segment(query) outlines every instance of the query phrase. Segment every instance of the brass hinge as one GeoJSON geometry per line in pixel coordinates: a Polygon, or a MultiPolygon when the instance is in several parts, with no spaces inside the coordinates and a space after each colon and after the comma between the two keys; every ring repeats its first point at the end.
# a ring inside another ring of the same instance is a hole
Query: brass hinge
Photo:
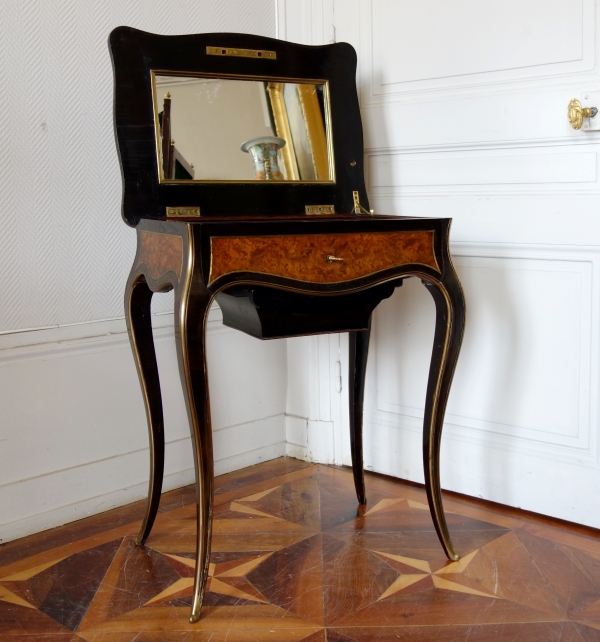
{"type": "Polygon", "coordinates": [[[305,205],[305,214],[310,215],[314,215],[333,214],[335,213],[334,209],[334,205],[305,205]]]}
{"type": "Polygon", "coordinates": [[[264,58],[274,60],[276,59],[277,55],[275,51],[263,50],[243,49],[222,47],[207,46],[206,51],[207,55],[228,56],[242,57],[259,58],[264,58]]]}
{"type": "Polygon", "coordinates": [[[166,216],[169,218],[200,217],[200,207],[166,207],[166,216]]]}
{"type": "Polygon", "coordinates": [[[358,215],[362,214],[373,215],[375,210],[366,210],[360,203],[359,191],[353,191],[353,213],[358,215]]]}

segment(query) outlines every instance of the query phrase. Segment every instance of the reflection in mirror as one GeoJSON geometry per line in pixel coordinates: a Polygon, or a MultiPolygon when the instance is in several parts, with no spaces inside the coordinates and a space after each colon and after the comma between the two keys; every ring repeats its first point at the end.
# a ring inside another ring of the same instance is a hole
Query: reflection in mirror
{"type": "Polygon", "coordinates": [[[154,94],[158,150],[161,180],[210,181],[282,181],[321,182],[334,180],[327,84],[222,79],[210,77],[173,76],[154,74],[154,94]]]}

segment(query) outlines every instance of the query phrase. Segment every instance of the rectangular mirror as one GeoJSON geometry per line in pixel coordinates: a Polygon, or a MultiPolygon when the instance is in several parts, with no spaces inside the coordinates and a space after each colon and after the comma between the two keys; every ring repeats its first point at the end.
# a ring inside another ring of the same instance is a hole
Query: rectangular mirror
{"type": "Polygon", "coordinates": [[[335,182],[328,89],[327,82],[307,81],[243,80],[153,72],[153,91],[158,161],[161,182],[231,181],[235,182],[260,181],[335,182]]]}

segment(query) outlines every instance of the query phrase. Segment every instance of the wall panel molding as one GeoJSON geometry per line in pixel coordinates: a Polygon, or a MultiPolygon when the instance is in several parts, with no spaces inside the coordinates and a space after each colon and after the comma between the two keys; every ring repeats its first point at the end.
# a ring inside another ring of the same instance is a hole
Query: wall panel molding
{"type": "MultiPolygon", "coordinates": [[[[566,121],[566,106],[570,98],[595,90],[600,82],[598,36],[595,0],[560,0],[551,7],[541,0],[534,0],[525,6],[517,0],[509,0],[481,13],[477,0],[461,0],[451,7],[437,0],[410,0],[402,4],[389,0],[358,0],[353,11],[359,26],[351,26],[347,15],[338,19],[337,13],[345,13],[340,2],[335,19],[344,29],[341,38],[349,37],[359,52],[359,88],[367,150],[419,150],[450,149],[465,145],[543,145],[552,139],[555,143],[576,144],[582,139],[581,132],[575,135],[566,121]],[[512,42],[510,47],[495,45],[481,30],[487,29],[502,41],[512,42]],[[501,69],[504,55],[519,63],[513,68],[501,69]],[[469,30],[471,37],[459,37],[462,28],[469,30]],[[436,55],[421,53],[422,46],[436,55]],[[486,22],[498,13],[495,24],[486,22]],[[451,44],[443,45],[445,37],[451,38],[451,44]],[[450,12],[447,20],[440,18],[446,11],[450,12]],[[427,49],[427,38],[433,39],[427,49]]],[[[600,138],[597,132],[584,135],[585,140],[597,142],[600,138]]]]}
{"type": "Polygon", "coordinates": [[[488,194],[495,193],[539,193],[600,194],[600,185],[598,171],[598,145],[589,144],[574,151],[567,147],[547,147],[536,149],[522,147],[509,149],[483,150],[442,151],[423,153],[403,153],[389,154],[372,152],[367,154],[368,180],[372,196],[425,193],[431,194],[433,189],[438,193],[464,193],[475,192],[488,194]]]}
{"type": "MultiPolygon", "coordinates": [[[[453,218],[451,242],[457,268],[465,285],[467,304],[466,336],[449,404],[442,444],[442,485],[448,489],[598,527],[600,520],[588,505],[598,499],[600,411],[599,378],[600,235],[599,132],[574,131],[565,115],[570,98],[589,99],[600,83],[600,0],[558,0],[554,3],[509,1],[491,6],[472,0],[457,0],[450,5],[442,0],[336,0],[334,15],[338,40],[353,43],[359,58],[358,78],[370,205],[378,214],[453,218]]],[[[422,413],[434,325],[434,304],[425,289],[412,278],[377,309],[368,367],[365,427],[365,467],[415,481],[422,481],[422,413]]],[[[347,442],[343,462],[350,461],[347,442]]]]}
{"type": "MultiPolygon", "coordinates": [[[[506,150],[526,150],[530,148],[540,151],[549,148],[569,147],[573,149],[577,149],[582,146],[596,146],[600,141],[600,132],[586,132],[584,136],[576,138],[566,136],[541,139],[528,139],[524,138],[509,140],[502,140],[487,142],[466,141],[462,142],[450,142],[441,144],[421,145],[412,146],[408,145],[390,146],[383,146],[372,148],[367,147],[365,153],[370,156],[393,154],[430,153],[441,152],[464,152],[506,150]]],[[[368,113],[370,109],[363,110],[368,113]]]]}
{"type": "Polygon", "coordinates": [[[452,6],[432,0],[412,0],[399,4],[391,0],[362,0],[360,4],[361,39],[360,43],[362,64],[361,77],[363,104],[411,99],[416,93],[422,98],[470,94],[491,91],[528,91],[566,84],[595,86],[598,80],[597,32],[594,0],[562,0],[551,7],[542,0],[536,0],[525,5],[513,0],[485,9],[475,0],[462,0],[452,6]],[[433,56],[426,53],[443,49],[446,54],[433,56]],[[431,14],[436,14],[436,21],[428,19],[431,14]],[[504,47],[503,42],[510,42],[510,47],[504,47]],[[560,31],[560,38],[551,37],[560,31]]]}
{"type": "Polygon", "coordinates": [[[276,9],[277,38],[306,45],[320,45],[335,42],[335,33],[333,27],[334,0],[274,0],[276,9]]]}
{"type": "MultiPolygon", "coordinates": [[[[442,442],[441,480],[442,488],[558,518],[598,528],[598,516],[596,511],[590,509],[590,494],[597,483],[598,469],[580,465],[576,462],[562,462],[515,452],[499,447],[447,438],[445,432],[442,442]]],[[[423,483],[421,435],[419,431],[401,430],[395,424],[373,423],[366,417],[365,432],[365,464],[367,469],[413,481],[423,483]]]]}
{"type": "Polygon", "coordinates": [[[348,367],[344,360],[340,333],[328,334],[287,339],[288,373],[288,382],[286,412],[286,435],[288,455],[310,461],[341,465],[343,460],[344,439],[348,437],[347,426],[347,393],[341,384],[343,367],[348,367]]]}
{"type": "MultiPolygon", "coordinates": [[[[463,272],[464,284],[468,287],[467,270],[474,269],[480,281],[488,270],[518,270],[522,278],[533,277],[532,284],[556,281],[555,288],[545,287],[543,294],[558,303],[552,309],[559,315],[562,306],[566,319],[536,319],[547,327],[535,326],[535,333],[543,332],[541,342],[550,350],[559,351],[557,359],[537,357],[557,370],[547,373],[549,385],[556,386],[560,396],[564,387],[570,387],[570,397],[567,393],[546,417],[543,401],[545,390],[536,391],[535,382],[528,380],[527,395],[541,395],[539,399],[523,399],[525,415],[530,423],[507,423],[493,419],[495,404],[515,405],[517,397],[491,400],[490,410],[480,414],[465,411],[469,406],[469,397],[488,397],[493,391],[478,388],[468,379],[462,380],[469,370],[487,379],[503,365],[492,357],[497,368],[488,370],[489,360],[481,343],[469,344],[469,326],[448,409],[444,431],[445,438],[598,468],[600,464],[598,450],[599,399],[597,393],[600,361],[598,329],[600,325],[600,250],[596,247],[469,243],[454,243],[453,254],[459,275],[463,272]],[[555,322],[563,331],[552,340],[555,322]],[[579,309],[571,310],[578,300],[579,309]],[[572,287],[571,294],[563,288],[572,287]],[[565,355],[568,361],[559,361],[565,355]]],[[[422,405],[398,401],[396,387],[387,385],[387,371],[380,371],[379,356],[374,356],[376,402],[369,407],[369,421],[375,424],[422,432],[422,405]]],[[[481,292],[470,298],[467,287],[467,300],[472,301],[470,323],[481,324],[486,319],[493,324],[493,308],[485,311],[486,302],[481,292]]],[[[505,284],[506,292],[490,293],[490,297],[498,296],[495,306],[510,305],[510,300],[503,298],[509,291],[514,306],[519,306],[520,297],[532,290],[526,288],[520,295],[513,279],[505,284]]],[[[520,367],[507,360],[505,375],[511,379],[527,376],[513,369],[520,367]]],[[[515,325],[509,332],[519,332],[518,308],[504,310],[515,325]]],[[[501,342],[507,330],[499,326],[495,341],[501,342]]],[[[386,307],[375,316],[381,324],[386,307]]],[[[522,339],[520,351],[526,353],[522,339]]],[[[531,316],[530,323],[535,324],[537,320],[531,316]]],[[[536,358],[535,347],[531,358],[536,358]]]]}

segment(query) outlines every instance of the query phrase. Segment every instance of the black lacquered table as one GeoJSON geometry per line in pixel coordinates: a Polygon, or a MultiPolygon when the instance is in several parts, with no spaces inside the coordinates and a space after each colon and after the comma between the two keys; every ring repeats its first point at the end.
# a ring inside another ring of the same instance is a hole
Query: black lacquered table
{"type": "Polygon", "coordinates": [[[111,33],[110,44],[115,73],[115,127],[124,180],[123,216],[137,231],[137,250],[125,292],[126,319],[148,415],[151,461],[148,503],[137,543],[142,546],[149,535],[158,510],[164,469],[164,426],[160,386],[151,325],[151,299],[154,293],[175,290],[175,332],[180,374],[190,424],[195,464],[198,513],[195,582],[190,621],[199,620],[210,560],[213,489],[213,452],[206,352],[206,322],[211,303],[218,301],[225,324],[262,340],[334,332],[348,332],[350,344],[349,403],[353,474],[359,504],[366,504],[362,449],[363,402],[372,310],[409,276],[421,279],[436,303],[436,326],[425,404],[423,455],[426,488],[433,521],[445,554],[454,561],[459,558],[449,535],[442,504],[439,470],[440,446],[445,409],[463,335],[466,309],[463,294],[449,251],[450,219],[374,215],[370,212],[364,184],[362,134],[354,78],[356,59],[353,49],[344,43],[313,48],[244,34],[205,34],[171,37],[149,34],[122,27],[111,33]],[[330,180],[309,182],[169,180],[160,172],[157,148],[157,118],[152,106],[153,74],[157,70],[164,74],[208,74],[212,77],[317,79],[329,87],[332,142],[330,180]],[[273,53],[270,60],[261,59],[256,52],[273,53]],[[230,54],[209,55],[210,48],[230,54]]]}

